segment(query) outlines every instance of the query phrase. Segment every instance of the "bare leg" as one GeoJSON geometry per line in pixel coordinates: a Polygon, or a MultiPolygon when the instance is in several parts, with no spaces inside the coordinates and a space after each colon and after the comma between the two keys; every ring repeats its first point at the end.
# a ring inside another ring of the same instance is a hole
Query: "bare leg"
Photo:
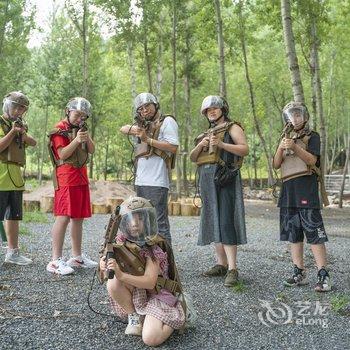
{"type": "Polygon", "coordinates": [[[313,244],[311,245],[311,249],[313,253],[318,270],[322,269],[321,268],[326,266],[327,262],[326,255],[326,251],[325,244],[323,243],[321,244],[313,244]]]}
{"type": "Polygon", "coordinates": [[[132,297],[134,287],[129,285],[127,285],[121,282],[115,278],[108,280],[107,284],[107,288],[108,292],[112,299],[116,301],[125,311],[128,314],[134,313],[135,309],[133,304],[132,297]]]}
{"type": "Polygon", "coordinates": [[[227,258],[228,264],[228,270],[237,269],[236,263],[237,259],[236,260],[237,254],[237,245],[223,245],[223,248],[225,252],[227,258]]]}
{"type": "Polygon", "coordinates": [[[13,249],[18,248],[18,244],[19,226],[19,221],[17,220],[5,220],[5,224],[4,226],[7,238],[8,243],[8,247],[9,249],[13,249]]]}
{"type": "Polygon", "coordinates": [[[300,242],[296,243],[291,243],[290,245],[293,264],[297,265],[300,269],[304,269],[303,249],[304,247],[303,242],[300,242]]]}
{"type": "Polygon", "coordinates": [[[145,344],[149,346],[157,346],[161,344],[167,340],[173,332],[175,330],[169,326],[164,324],[163,322],[152,316],[146,315],[143,326],[142,337],[145,344]]]}
{"type": "Polygon", "coordinates": [[[60,257],[62,257],[62,252],[65,234],[70,218],[67,216],[57,216],[55,220],[55,222],[52,229],[52,259],[55,260],[60,257]]]}
{"type": "Polygon", "coordinates": [[[219,243],[215,243],[215,249],[217,262],[218,264],[223,266],[227,266],[227,257],[224,248],[223,244],[219,243]]]}
{"type": "Polygon", "coordinates": [[[82,235],[83,219],[71,219],[71,225],[70,232],[71,230],[72,249],[72,253],[73,257],[80,256],[82,252],[81,253],[82,239],[82,235]]]}

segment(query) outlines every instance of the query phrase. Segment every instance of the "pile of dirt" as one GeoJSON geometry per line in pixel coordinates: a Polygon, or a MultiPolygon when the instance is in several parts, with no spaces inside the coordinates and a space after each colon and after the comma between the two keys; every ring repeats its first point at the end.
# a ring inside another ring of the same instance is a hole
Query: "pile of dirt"
{"type": "MultiPolygon", "coordinates": [[[[108,198],[122,198],[124,199],[136,193],[133,190],[131,185],[126,185],[119,183],[115,181],[108,181],[100,180],[96,181],[90,180],[91,203],[105,203],[108,198]]],[[[40,201],[42,197],[54,197],[54,190],[53,186],[52,181],[45,182],[39,187],[29,192],[26,191],[24,194],[24,200],[35,201],[40,201]]]]}

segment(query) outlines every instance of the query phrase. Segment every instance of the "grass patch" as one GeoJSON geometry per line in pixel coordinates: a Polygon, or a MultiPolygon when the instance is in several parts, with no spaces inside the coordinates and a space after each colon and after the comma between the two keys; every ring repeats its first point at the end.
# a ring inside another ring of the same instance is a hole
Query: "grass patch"
{"type": "Polygon", "coordinates": [[[247,287],[243,282],[243,281],[240,280],[231,288],[233,292],[238,293],[242,293],[246,292],[248,288],[247,287]]]}
{"type": "Polygon", "coordinates": [[[31,235],[32,232],[31,231],[26,225],[20,225],[19,231],[21,236],[27,236],[31,235]]]}
{"type": "Polygon", "coordinates": [[[341,314],[347,313],[346,310],[348,307],[350,311],[350,296],[348,295],[342,294],[338,294],[334,296],[333,296],[330,301],[331,307],[332,310],[337,313],[341,314]]]}
{"type": "Polygon", "coordinates": [[[282,302],[286,303],[288,300],[287,296],[283,292],[279,292],[278,294],[277,292],[276,299],[276,300],[282,302]]]}
{"type": "Polygon", "coordinates": [[[23,216],[23,222],[28,223],[36,222],[37,223],[48,223],[48,219],[46,214],[39,211],[34,211],[32,212],[25,212],[23,216]]]}

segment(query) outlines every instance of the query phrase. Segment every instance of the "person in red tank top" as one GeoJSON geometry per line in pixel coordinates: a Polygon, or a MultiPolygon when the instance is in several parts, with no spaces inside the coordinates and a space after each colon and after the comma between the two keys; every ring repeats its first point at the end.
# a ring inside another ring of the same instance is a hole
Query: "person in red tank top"
{"type": "Polygon", "coordinates": [[[66,118],[55,125],[57,132],[51,134],[51,148],[54,157],[59,164],[55,168],[56,172],[57,188],[54,197],[54,208],[55,222],[52,229],[52,261],[49,262],[46,269],[50,272],[62,275],[70,274],[74,272],[73,267],[80,267],[91,268],[97,266],[96,262],[90,259],[87,255],[82,253],[82,230],[84,218],[91,217],[91,207],[89,185],[86,163],[89,154],[93,153],[95,149],[94,144],[87,130],[81,127],[91,113],[91,105],[85,98],[77,97],[70,100],[65,108],[66,118]],[[62,255],[64,239],[67,227],[69,223],[72,243],[72,257],[66,262],[62,255]],[[78,154],[85,155],[80,164],[78,154]]]}

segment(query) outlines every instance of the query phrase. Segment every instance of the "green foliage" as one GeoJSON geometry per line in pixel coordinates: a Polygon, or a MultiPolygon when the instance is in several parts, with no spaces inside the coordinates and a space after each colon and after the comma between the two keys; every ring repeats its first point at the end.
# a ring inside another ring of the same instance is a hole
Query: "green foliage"
{"type": "MultiPolygon", "coordinates": [[[[35,211],[31,212],[25,211],[23,217],[23,222],[26,223],[33,223],[31,222],[40,223],[48,223],[48,220],[47,215],[39,211],[35,211]]],[[[26,227],[25,225],[24,227],[26,227]]]]}
{"type": "Polygon", "coordinates": [[[30,236],[32,232],[31,231],[28,227],[28,226],[22,224],[20,227],[20,235],[26,236],[30,236]]]}
{"type": "MultiPolygon", "coordinates": [[[[133,122],[132,100],[135,94],[150,89],[159,96],[163,113],[172,113],[173,104],[172,97],[173,61],[171,48],[173,4],[177,9],[177,117],[180,128],[180,151],[189,152],[193,145],[192,140],[207,127],[206,121],[198,112],[204,96],[219,93],[219,70],[215,11],[213,1],[207,0],[127,1],[93,0],[65,1],[66,5],[50,15],[49,26],[42,46],[28,49],[27,45],[31,31],[35,25],[33,21],[34,8],[30,7],[23,13],[25,0],[0,2],[0,95],[15,89],[23,89],[29,96],[32,103],[27,115],[29,131],[38,141],[38,147],[28,149],[27,173],[51,175],[51,168],[46,149],[47,133],[64,115],[64,107],[71,97],[85,93],[93,107],[93,116],[88,121],[91,134],[97,146],[92,165],[92,177],[124,178],[130,175],[131,147],[128,140],[118,132],[121,126],[133,122]],[[86,66],[88,79],[84,82],[84,43],[81,31],[84,4],[88,5],[86,25],[86,66]],[[186,106],[185,79],[189,80],[190,106],[186,106]],[[108,37],[103,32],[104,26],[109,29],[108,37]]],[[[345,1],[313,1],[293,1],[292,15],[296,46],[307,103],[311,111],[312,93],[309,61],[310,53],[310,24],[315,19],[317,26],[324,108],[326,123],[328,154],[330,158],[344,148],[345,139],[349,132],[349,113],[350,69],[348,40],[350,33],[349,21],[350,5],[345,1]]],[[[279,2],[271,0],[242,1],[249,71],[254,89],[257,115],[270,157],[274,153],[282,127],[281,109],[292,97],[290,78],[285,55],[279,2]]],[[[243,124],[250,148],[243,170],[248,177],[254,177],[256,172],[266,177],[267,162],[254,126],[248,87],[244,71],[240,38],[241,34],[238,17],[238,1],[221,1],[225,48],[226,78],[231,117],[243,124]]],[[[313,120],[317,131],[320,122],[313,120]]],[[[188,159],[188,168],[192,167],[188,159]]]]}
{"type": "Polygon", "coordinates": [[[247,287],[242,280],[240,280],[233,286],[232,286],[231,290],[235,293],[243,293],[247,291],[248,289],[247,287]]]}
{"type": "Polygon", "coordinates": [[[343,313],[346,309],[347,307],[349,310],[350,306],[350,296],[346,294],[341,294],[339,293],[332,297],[330,302],[331,304],[331,308],[334,312],[339,313],[343,313]]]}

